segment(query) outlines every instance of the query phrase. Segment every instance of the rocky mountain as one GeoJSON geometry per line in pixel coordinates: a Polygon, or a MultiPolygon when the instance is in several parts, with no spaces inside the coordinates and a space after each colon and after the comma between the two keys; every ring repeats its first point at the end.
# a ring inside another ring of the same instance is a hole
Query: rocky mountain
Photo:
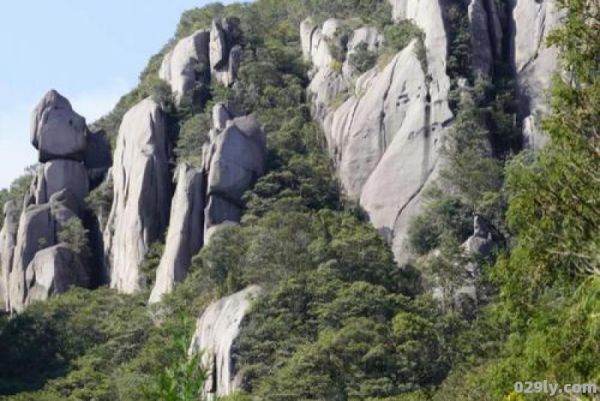
{"type": "MultiPolygon", "coordinates": [[[[31,141],[40,159],[25,195],[10,191],[0,234],[0,295],[15,327],[38,341],[42,339],[18,318],[88,302],[84,313],[78,309],[60,322],[86,332],[86,346],[57,334],[56,351],[45,355],[53,369],[36,371],[31,385],[0,368],[0,395],[32,390],[32,399],[68,394],[69,399],[185,399],[171,397],[254,397],[271,400],[306,399],[430,400],[461,399],[461,375],[491,383],[489,375],[514,378],[506,367],[521,360],[511,350],[532,347],[530,338],[516,345],[507,336],[529,331],[532,317],[518,307],[543,310],[542,288],[573,289],[582,283],[551,273],[549,250],[562,257],[571,277],[597,271],[577,260],[589,247],[572,252],[526,228],[538,223],[578,243],[593,244],[594,218],[556,222],[560,215],[594,208],[594,202],[567,206],[568,200],[595,193],[583,184],[591,178],[573,180],[573,193],[558,195],[554,183],[569,181],[567,173],[550,170],[571,153],[592,159],[563,162],[570,166],[593,165],[598,148],[560,135],[567,117],[590,116],[582,126],[594,126],[593,112],[586,110],[553,120],[549,93],[554,73],[566,76],[565,56],[548,40],[554,30],[580,14],[554,0],[403,0],[258,2],[191,10],[183,15],[174,38],[150,61],[137,88],[122,98],[112,112],[90,126],[55,89],[46,94],[31,114],[31,141]],[[536,260],[528,275],[536,289],[531,295],[519,279],[525,254],[536,260]],[[79,398],[72,389],[78,380],[98,394],[79,398]],[[107,313],[95,294],[108,295],[119,315],[107,313]],[[526,188],[532,181],[546,198],[542,205],[526,188]],[[85,317],[100,310],[97,324],[85,317]],[[559,206],[543,208],[564,195],[559,206]]],[[[482,399],[521,399],[493,386],[468,383],[482,399]]],[[[572,377],[546,359],[558,377],[593,378],[593,369],[574,368],[572,377]]],[[[7,360],[33,362],[26,352],[6,345],[7,360]]],[[[575,313],[568,304],[559,313],[575,313]]],[[[573,43],[552,39],[566,48],[573,43]]]]}

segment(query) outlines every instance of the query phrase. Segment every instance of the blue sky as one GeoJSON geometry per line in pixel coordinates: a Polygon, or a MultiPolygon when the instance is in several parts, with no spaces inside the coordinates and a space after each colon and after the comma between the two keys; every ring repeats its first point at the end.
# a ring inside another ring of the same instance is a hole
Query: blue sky
{"type": "Polygon", "coordinates": [[[136,85],[139,74],[152,54],[157,53],[172,35],[182,12],[215,1],[188,0],[5,0],[0,13],[0,140],[0,188],[7,187],[13,179],[20,175],[25,167],[36,162],[36,152],[29,142],[29,124],[30,112],[46,91],[53,87],[70,99],[75,110],[91,122],[110,110],[120,96],[136,85]]]}

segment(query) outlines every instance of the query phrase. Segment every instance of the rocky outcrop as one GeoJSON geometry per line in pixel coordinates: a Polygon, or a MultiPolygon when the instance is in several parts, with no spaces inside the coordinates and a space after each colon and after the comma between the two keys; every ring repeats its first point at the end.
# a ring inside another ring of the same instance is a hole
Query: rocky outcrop
{"type": "Polygon", "coordinates": [[[503,39],[504,35],[498,6],[495,0],[471,0],[468,7],[468,15],[470,24],[470,28],[472,51],[472,64],[475,75],[490,77],[493,72],[494,64],[495,60],[501,60],[503,56],[503,39]]]}
{"type": "MultiPolygon", "coordinates": [[[[422,191],[436,175],[439,164],[441,140],[447,126],[453,117],[447,102],[449,80],[445,72],[446,54],[446,40],[440,6],[435,0],[397,4],[399,15],[413,19],[425,33],[426,61],[419,57],[417,40],[394,56],[389,63],[381,68],[377,66],[357,77],[351,69],[343,68],[341,74],[330,67],[333,59],[329,47],[340,23],[329,19],[320,30],[308,19],[301,24],[302,45],[305,57],[313,62],[312,80],[308,89],[314,108],[314,116],[324,129],[329,152],[334,160],[339,177],[348,196],[358,201],[367,212],[372,222],[392,244],[397,260],[406,261],[403,245],[409,219],[418,212],[422,191]],[[348,89],[349,97],[339,107],[331,101],[348,89]]],[[[375,48],[378,40],[372,29],[361,28],[352,34],[348,43],[356,42],[355,37],[372,39],[364,42],[375,48]]]]}
{"type": "Polygon", "coordinates": [[[219,21],[215,20],[212,24],[210,34],[210,61],[211,73],[215,80],[226,86],[233,84],[239,70],[241,59],[241,46],[235,45],[234,32],[234,27],[228,20],[219,21]]]}
{"type": "MultiPolygon", "coordinates": [[[[47,204],[31,205],[24,210],[19,221],[13,257],[12,269],[9,275],[9,299],[10,309],[19,312],[24,308],[29,295],[28,291],[31,285],[27,278],[29,274],[29,265],[39,252],[58,243],[59,234],[69,220],[74,219],[79,219],[81,214],[81,207],[77,198],[66,188],[52,196],[47,204]]],[[[41,268],[41,263],[37,266],[41,268]]]]}
{"type": "Polygon", "coordinates": [[[110,286],[126,293],[132,293],[140,289],[140,266],[150,245],[159,239],[167,226],[171,194],[171,184],[168,160],[168,146],[165,117],[159,106],[152,99],[147,98],[136,105],[125,114],[118,135],[112,171],[113,189],[113,204],[104,234],[106,265],[110,272],[110,286]]]}
{"type": "Polygon", "coordinates": [[[241,57],[241,47],[235,43],[235,26],[230,20],[224,20],[214,20],[210,30],[200,30],[178,41],[176,45],[164,57],[159,72],[159,77],[164,81],[168,82],[173,92],[177,103],[180,103],[185,96],[192,96],[192,102],[203,102],[204,94],[201,89],[208,89],[204,86],[209,83],[211,79],[226,86],[230,86],[234,83],[240,67],[241,57]]]}
{"type": "Polygon", "coordinates": [[[10,201],[5,204],[3,209],[4,223],[0,233],[0,302],[3,302],[0,306],[2,310],[9,310],[9,279],[12,268],[14,252],[16,244],[17,230],[18,232],[19,211],[14,202],[10,201]]]}
{"type": "Polygon", "coordinates": [[[150,296],[151,303],[160,301],[163,294],[171,292],[175,284],[184,279],[190,266],[192,257],[199,251],[203,244],[204,202],[205,186],[203,170],[184,164],[179,166],[177,173],[177,186],[172,202],[169,227],[164,251],[156,275],[155,285],[150,296]]]}
{"type": "Polygon", "coordinates": [[[92,285],[92,273],[88,264],[84,262],[80,256],[66,245],[62,243],[42,250],[36,253],[35,256],[27,268],[26,273],[27,293],[26,304],[28,305],[36,301],[46,301],[50,296],[61,294],[69,290],[72,286],[89,287],[92,285]]]}
{"type": "Polygon", "coordinates": [[[204,83],[208,77],[204,76],[204,73],[210,65],[209,55],[210,32],[207,30],[199,30],[191,35],[180,40],[173,49],[168,52],[163,59],[159,73],[159,77],[169,83],[177,102],[181,101],[182,97],[191,93],[199,82],[204,83]]]}
{"type": "MultiPolygon", "coordinates": [[[[44,299],[59,292],[56,288],[67,288],[61,285],[47,290],[42,298],[39,291],[34,295],[30,292],[35,286],[36,277],[43,277],[44,283],[65,281],[56,275],[62,274],[57,262],[64,265],[66,260],[65,251],[58,252],[53,263],[48,253],[39,254],[46,249],[55,246],[68,221],[75,219],[82,221],[86,213],[84,200],[89,191],[89,180],[88,171],[84,162],[88,161],[86,145],[89,139],[89,132],[84,118],[74,112],[68,100],[53,89],[42,98],[32,115],[31,142],[38,150],[41,164],[31,186],[29,194],[25,198],[22,213],[17,224],[16,212],[7,213],[7,218],[2,237],[2,278],[6,283],[6,303],[11,311],[20,312],[33,299],[44,299]]],[[[90,276],[88,264],[78,263],[73,274],[90,276]]],[[[68,285],[77,285],[92,286],[91,280],[76,280],[68,285]]],[[[80,255],[73,254],[71,259],[81,260],[80,255]]]]}
{"type": "Polygon", "coordinates": [[[202,166],[197,168],[184,164],[180,165],[177,172],[177,185],[171,209],[169,226],[164,251],[156,275],[156,282],[150,297],[150,302],[159,302],[163,294],[171,292],[175,284],[185,278],[193,256],[207,243],[214,232],[221,227],[239,223],[244,207],[242,200],[244,193],[253,186],[257,179],[264,173],[266,160],[265,133],[252,116],[234,117],[231,111],[221,102],[212,107],[213,127],[209,134],[210,142],[204,145],[202,166]]]}
{"type": "Polygon", "coordinates": [[[206,382],[204,391],[206,395],[226,396],[233,393],[240,386],[240,378],[238,374],[235,351],[233,347],[235,341],[239,334],[240,326],[243,319],[249,311],[253,301],[260,293],[260,286],[250,286],[244,290],[223,298],[208,306],[197,322],[196,329],[190,348],[190,353],[202,352],[202,363],[208,372],[208,378],[206,382]]]}
{"type": "Polygon", "coordinates": [[[42,99],[33,112],[31,120],[31,141],[34,147],[39,150],[39,158],[40,162],[64,158],[82,161],[86,145],[87,126],[84,118],[74,112],[69,101],[55,90],[50,90],[42,99]]]}
{"type": "MultiPolygon", "coordinates": [[[[215,117],[214,128],[210,133],[211,143],[206,146],[204,152],[204,168],[207,174],[207,204],[205,212],[205,234],[213,227],[228,222],[239,222],[243,208],[242,197],[245,191],[249,189],[264,172],[266,160],[266,144],[264,132],[254,117],[248,116],[233,118],[224,123],[222,119],[226,112],[222,109],[214,113],[215,117]],[[215,127],[226,125],[224,129],[220,130],[215,127]]],[[[223,108],[223,105],[217,105],[216,108],[223,108]]]]}
{"type": "Polygon", "coordinates": [[[548,35],[560,22],[562,14],[558,9],[555,0],[534,1],[526,0],[516,0],[513,11],[514,27],[514,60],[521,97],[521,118],[523,122],[525,146],[531,148],[540,148],[547,142],[547,138],[540,128],[540,123],[542,116],[548,109],[546,92],[550,85],[553,75],[557,68],[558,52],[556,48],[548,47],[545,42],[548,35]]]}

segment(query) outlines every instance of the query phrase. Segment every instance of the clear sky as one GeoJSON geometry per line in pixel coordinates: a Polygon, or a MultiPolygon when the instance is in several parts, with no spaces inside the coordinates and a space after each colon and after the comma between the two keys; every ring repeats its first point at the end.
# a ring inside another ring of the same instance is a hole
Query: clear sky
{"type": "MultiPolygon", "coordinates": [[[[36,162],[36,153],[29,141],[29,120],[31,111],[46,91],[53,88],[69,98],[75,110],[91,122],[110,110],[120,96],[136,85],[138,77],[151,55],[159,51],[173,34],[182,11],[215,1],[199,0],[3,0],[0,18],[0,188],[7,187],[13,179],[22,173],[25,167],[36,162]]],[[[234,1],[220,1],[227,4],[234,1]]]]}

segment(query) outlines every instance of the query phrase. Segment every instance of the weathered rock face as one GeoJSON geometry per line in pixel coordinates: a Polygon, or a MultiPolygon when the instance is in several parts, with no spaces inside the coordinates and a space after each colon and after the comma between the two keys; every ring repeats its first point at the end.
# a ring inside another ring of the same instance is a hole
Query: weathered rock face
{"type": "Polygon", "coordinates": [[[31,205],[24,210],[20,218],[14,251],[12,267],[9,277],[9,299],[10,309],[19,312],[23,310],[28,294],[27,270],[30,263],[35,257],[38,252],[54,245],[58,242],[58,234],[70,219],[79,219],[80,205],[76,197],[66,188],[52,196],[48,203],[37,205],[31,205]]]}
{"type": "Polygon", "coordinates": [[[176,282],[182,281],[185,277],[190,266],[192,257],[199,251],[203,243],[204,211],[204,178],[202,170],[183,163],[179,166],[177,174],[177,186],[172,202],[169,226],[165,247],[156,275],[156,282],[150,296],[150,302],[158,302],[163,294],[171,292],[176,282]]]}
{"type": "Polygon", "coordinates": [[[150,245],[160,238],[167,225],[171,193],[171,183],[168,162],[168,145],[164,114],[152,99],[148,98],[140,102],[125,114],[118,135],[112,172],[114,192],[113,204],[104,235],[104,240],[107,258],[106,263],[111,273],[111,287],[127,293],[132,293],[140,288],[140,266],[150,245]]]}
{"type": "Polygon", "coordinates": [[[19,220],[18,209],[14,202],[9,202],[4,205],[3,211],[4,215],[4,224],[0,232],[0,302],[2,302],[0,307],[4,310],[9,310],[9,279],[12,268],[12,266],[19,220]]]}
{"type": "Polygon", "coordinates": [[[26,306],[36,301],[45,301],[51,296],[61,294],[69,290],[72,286],[89,287],[92,285],[91,278],[92,273],[89,268],[89,264],[85,263],[78,254],[74,252],[65,244],[59,244],[37,252],[35,256],[27,268],[26,273],[26,281],[27,289],[26,306]]]}
{"type": "Polygon", "coordinates": [[[159,77],[169,83],[173,91],[177,102],[180,102],[183,96],[189,94],[194,88],[197,82],[205,79],[201,76],[201,71],[205,69],[209,66],[209,53],[210,33],[208,30],[200,30],[187,37],[179,41],[174,48],[165,55],[159,71],[159,77]]]}
{"type": "Polygon", "coordinates": [[[240,383],[235,358],[235,353],[232,347],[239,334],[240,325],[244,317],[248,313],[253,300],[260,294],[260,286],[250,286],[242,291],[221,299],[208,306],[197,322],[196,329],[190,348],[190,353],[203,352],[202,361],[204,367],[208,370],[209,376],[205,386],[205,393],[220,396],[229,395],[239,388],[240,383]]]}
{"type": "MultiPolygon", "coordinates": [[[[302,22],[301,35],[305,57],[313,62],[313,79],[308,89],[314,106],[314,116],[323,126],[329,150],[344,188],[350,198],[358,200],[368,213],[372,222],[392,243],[396,257],[400,262],[405,260],[402,247],[409,220],[419,209],[420,196],[424,188],[436,175],[439,164],[441,139],[447,125],[453,119],[447,101],[449,80],[445,73],[446,41],[441,11],[437,2],[424,1],[417,7],[406,4],[403,13],[422,23],[421,27],[426,33],[427,71],[417,55],[417,41],[400,52],[383,68],[376,67],[357,77],[352,75],[352,69],[344,68],[341,75],[330,68],[332,59],[329,46],[339,24],[334,20],[327,21],[321,30],[308,20],[302,22]],[[350,87],[350,97],[339,107],[332,106],[332,99],[350,87]],[[439,26],[431,22],[431,18],[439,22],[439,26]]],[[[376,49],[379,35],[370,28],[363,28],[354,32],[348,43],[363,42],[376,49]]]]}
{"type": "Polygon", "coordinates": [[[45,162],[53,159],[62,158],[82,160],[86,144],[86,138],[87,128],[85,119],[73,111],[70,102],[56,91],[51,89],[42,99],[33,112],[31,120],[31,141],[34,147],[39,150],[39,162],[45,162]]]}
{"type": "Polygon", "coordinates": [[[107,177],[108,171],[112,165],[112,152],[109,144],[103,131],[99,131],[97,132],[88,132],[87,139],[87,145],[84,158],[84,164],[88,172],[90,184],[90,190],[94,189],[100,185],[107,177]]]}
{"type": "Polygon", "coordinates": [[[546,101],[548,97],[545,93],[549,88],[553,74],[557,69],[558,50],[546,46],[545,41],[549,33],[559,24],[562,15],[559,11],[554,0],[535,1],[523,0],[515,0],[513,15],[515,29],[514,44],[514,60],[521,96],[525,146],[531,148],[540,148],[549,140],[540,130],[541,115],[546,112],[548,107],[546,101]]]}
{"type": "Polygon", "coordinates": [[[200,30],[180,40],[164,57],[159,72],[159,77],[169,83],[178,103],[187,95],[192,95],[201,85],[209,83],[211,79],[226,86],[232,86],[237,76],[240,65],[242,48],[235,43],[233,28],[226,20],[220,21],[214,20],[210,30],[200,30]]]}
{"type": "Polygon", "coordinates": [[[65,159],[57,159],[45,163],[39,171],[37,179],[36,195],[35,196],[37,205],[47,203],[52,195],[66,189],[70,191],[82,205],[89,191],[89,183],[87,170],[82,162],[65,159]]]}
{"type": "MultiPolygon", "coordinates": [[[[205,232],[214,226],[227,222],[238,222],[242,212],[242,197],[245,191],[249,189],[264,172],[266,160],[266,145],[264,132],[253,116],[245,116],[226,121],[224,130],[220,131],[215,128],[211,134],[212,140],[205,150],[205,168],[207,172],[207,193],[208,201],[205,213],[205,232]]],[[[223,125],[222,116],[226,113],[221,110],[214,113],[216,121],[212,124],[216,127],[223,125]]],[[[221,104],[216,107],[225,107],[221,104]]]]}
{"type": "Polygon", "coordinates": [[[470,27],[472,51],[472,63],[475,74],[481,76],[488,77],[492,74],[495,60],[500,60],[503,55],[503,39],[504,35],[497,3],[493,0],[471,0],[468,9],[468,14],[470,23],[470,27]]]}

